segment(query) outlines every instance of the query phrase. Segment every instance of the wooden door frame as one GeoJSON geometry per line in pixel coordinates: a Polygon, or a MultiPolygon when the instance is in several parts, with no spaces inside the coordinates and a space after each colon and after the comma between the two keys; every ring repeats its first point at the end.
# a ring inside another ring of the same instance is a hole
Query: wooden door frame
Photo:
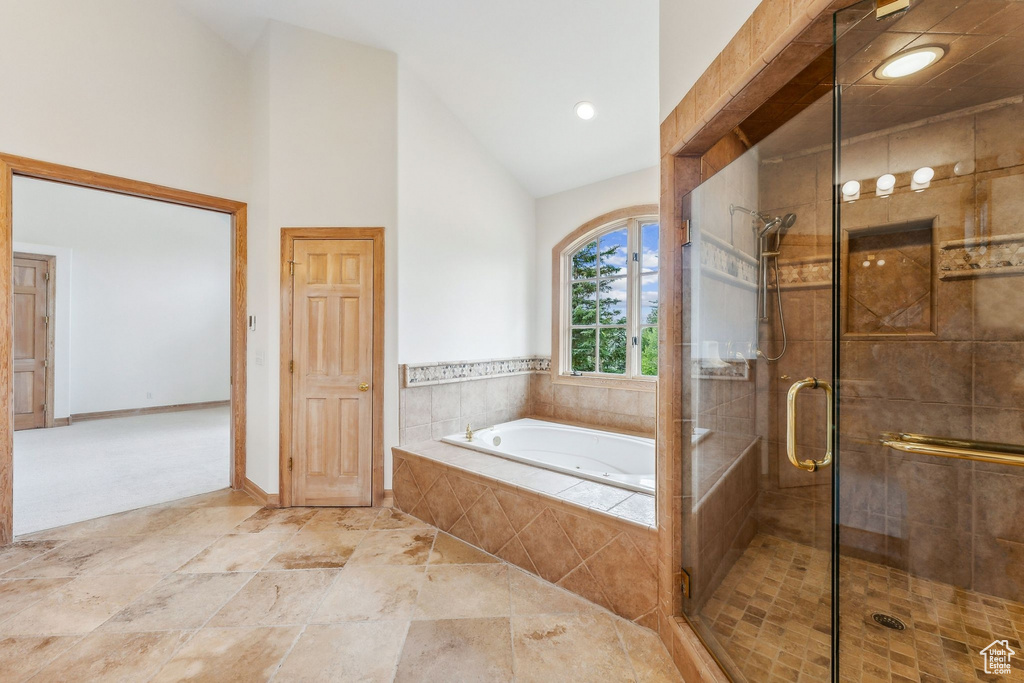
{"type": "Polygon", "coordinates": [[[56,256],[26,252],[13,252],[11,257],[46,262],[48,277],[45,284],[46,296],[46,314],[50,322],[46,326],[45,358],[46,362],[44,401],[45,405],[44,416],[44,428],[51,428],[55,426],[54,409],[55,388],[54,383],[55,364],[54,360],[55,350],[55,330],[56,321],[55,317],[56,279],[56,256]]]}
{"type": "Polygon", "coordinates": [[[384,228],[380,227],[331,228],[281,228],[281,303],[280,382],[280,423],[279,494],[281,507],[291,507],[293,503],[292,477],[286,463],[291,456],[292,430],[292,376],[289,367],[292,360],[293,318],[292,304],[293,288],[290,265],[294,258],[294,244],[297,239],[360,239],[373,241],[373,310],[372,379],[372,425],[371,505],[380,506],[384,499],[384,434],[383,430],[384,396],[385,271],[384,228]]]}
{"type": "Polygon", "coordinates": [[[13,451],[12,280],[13,177],[16,175],[229,214],[232,223],[230,332],[231,370],[231,461],[230,486],[242,490],[246,472],[246,317],[247,295],[247,210],[246,203],[17,156],[0,153],[0,546],[13,541],[13,451]]]}

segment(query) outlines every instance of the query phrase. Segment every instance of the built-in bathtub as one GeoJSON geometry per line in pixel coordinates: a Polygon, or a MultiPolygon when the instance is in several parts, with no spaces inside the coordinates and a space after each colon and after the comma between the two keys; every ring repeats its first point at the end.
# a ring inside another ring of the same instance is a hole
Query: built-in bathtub
{"type": "Polygon", "coordinates": [[[465,434],[454,434],[442,438],[445,442],[516,461],[637,492],[654,493],[655,477],[655,439],[627,435],[533,419],[520,419],[476,431],[468,442],[465,434]]]}

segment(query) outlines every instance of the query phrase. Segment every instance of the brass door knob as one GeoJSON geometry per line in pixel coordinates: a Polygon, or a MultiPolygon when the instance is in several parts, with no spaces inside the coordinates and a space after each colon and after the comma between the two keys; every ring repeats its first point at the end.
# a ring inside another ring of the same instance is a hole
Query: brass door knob
{"type": "Polygon", "coordinates": [[[359,391],[364,392],[368,391],[370,387],[371,386],[367,383],[360,383],[358,387],[359,391]]]}

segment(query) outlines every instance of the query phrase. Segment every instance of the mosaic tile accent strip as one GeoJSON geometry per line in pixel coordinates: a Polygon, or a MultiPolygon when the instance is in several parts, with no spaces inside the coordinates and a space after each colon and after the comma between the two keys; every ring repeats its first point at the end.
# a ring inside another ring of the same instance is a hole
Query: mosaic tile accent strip
{"type": "Polygon", "coordinates": [[[723,279],[747,285],[756,286],[758,267],[758,262],[755,258],[731,245],[709,234],[701,232],[700,253],[702,273],[712,276],[727,276],[723,279]]]}
{"type": "Polygon", "coordinates": [[[779,263],[778,282],[783,289],[804,288],[819,288],[832,286],[832,267],[831,258],[826,256],[802,261],[787,261],[779,263]]]}
{"type": "Polygon", "coordinates": [[[622,522],[605,521],[583,510],[569,512],[576,507],[493,479],[395,449],[393,485],[396,507],[457,537],[637,623],[654,628],[657,622],[657,536],[655,531],[622,522]]]}
{"type": "Polygon", "coordinates": [[[972,278],[993,275],[1024,274],[1024,234],[1009,235],[941,242],[939,252],[938,268],[942,280],[972,278]]]}
{"type": "Polygon", "coordinates": [[[517,358],[464,361],[403,365],[404,386],[422,386],[458,382],[476,379],[507,376],[550,371],[550,357],[519,357],[517,358]]]}
{"type": "Polygon", "coordinates": [[[691,378],[734,380],[748,380],[750,363],[747,359],[722,361],[724,365],[705,359],[691,359],[691,378]]]}
{"type": "MultiPolygon", "coordinates": [[[[1018,653],[1024,636],[1024,605],[933,581],[913,577],[903,571],[843,556],[840,561],[841,620],[840,681],[918,681],[925,683],[980,681],[1024,681],[1024,667],[1015,667],[1011,677],[994,677],[984,673],[980,651],[993,641],[1005,639],[1018,653]],[[907,625],[904,631],[885,628],[871,618],[874,613],[892,614],[907,625]]],[[[699,614],[699,622],[722,646],[738,680],[815,682],[827,680],[830,665],[829,622],[830,599],[828,552],[759,533],[699,614]]]]}

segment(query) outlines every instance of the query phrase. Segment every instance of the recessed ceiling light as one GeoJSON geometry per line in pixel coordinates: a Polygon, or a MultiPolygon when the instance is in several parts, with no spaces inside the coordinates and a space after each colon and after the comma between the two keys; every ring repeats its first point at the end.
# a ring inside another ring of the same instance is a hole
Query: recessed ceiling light
{"type": "Polygon", "coordinates": [[[880,79],[887,80],[901,78],[918,72],[940,60],[946,53],[946,49],[941,46],[931,45],[911,49],[897,54],[884,61],[874,72],[875,76],[880,79]]]}
{"type": "Polygon", "coordinates": [[[593,104],[589,102],[584,101],[576,104],[575,107],[575,112],[578,117],[583,120],[590,120],[595,116],[596,110],[593,104]]]}

